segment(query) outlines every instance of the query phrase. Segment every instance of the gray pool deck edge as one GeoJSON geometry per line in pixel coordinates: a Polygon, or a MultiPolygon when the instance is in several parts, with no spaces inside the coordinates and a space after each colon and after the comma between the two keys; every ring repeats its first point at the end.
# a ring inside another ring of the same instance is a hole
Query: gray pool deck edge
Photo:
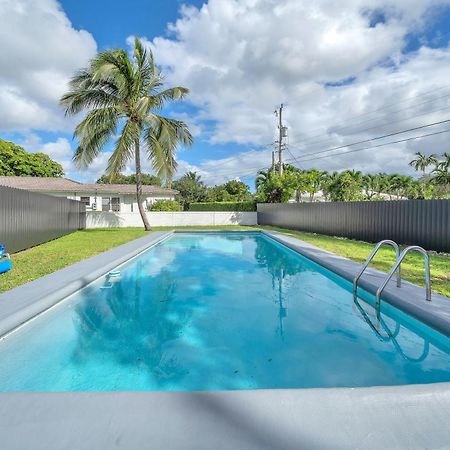
{"type": "MultiPolygon", "coordinates": [[[[2,449],[99,449],[103,448],[138,449],[148,448],[157,449],[330,449],[364,448],[369,449],[390,448],[394,449],[415,448],[441,449],[449,447],[450,383],[362,388],[302,389],[206,392],[120,392],[0,393],[0,432],[2,449]]],[[[156,232],[0,295],[0,318],[16,317],[21,306],[31,314],[44,310],[172,233],[156,232]],[[52,296],[52,302],[45,303],[42,295],[36,296],[36,291],[41,288],[52,296]],[[67,284],[56,285],[62,272],[67,284]],[[33,311],[27,299],[37,303],[33,311]],[[18,302],[13,309],[8,298],[18,302]],[[77,273],[80,278],[79,284],[75,284],[77,273]]],[[[273,238],[285,244],[338,274],[347,278],[356,266],[343,264],[347,260],[280,233],[263,231],[273,238]],[[338,261],[337,265],[327,265],[332,262],[338,261]],[[348,274],[338,273],[345,269],[348,274]]],[[[377,276],[377,270],[372,272],[360,283],[367,290],[372,276],[377,276]]]]}

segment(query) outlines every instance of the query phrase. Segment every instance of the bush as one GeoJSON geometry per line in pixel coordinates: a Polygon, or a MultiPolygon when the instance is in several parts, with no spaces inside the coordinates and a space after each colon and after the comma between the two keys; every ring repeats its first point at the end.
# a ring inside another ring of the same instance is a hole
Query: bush
{"type": "Polygon", "coordinates": [[[256,211],[256,203],[252,201],[246,201],[244,202],[221,202],[199,203],[191,203],[189,206],[189,211],[242,211],[251,212],[256,211]]]}
{"type": "Polygon", "coordinates": [[[165,212],[182,211],[183,208],[179,202],[172,200],[157,200],[150,206],[149,210],[154,212],[157,211],[165,212]]]}

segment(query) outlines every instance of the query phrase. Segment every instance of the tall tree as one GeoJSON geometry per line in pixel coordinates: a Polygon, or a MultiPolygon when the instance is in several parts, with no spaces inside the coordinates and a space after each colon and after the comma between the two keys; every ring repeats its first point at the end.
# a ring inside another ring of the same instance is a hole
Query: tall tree
{"type": "Polygon", "coordinates": [[[84,110],[88,111],[85,117],[76,128],[74,135],[80,141],[73,158],[79,168],[85,168],[91,164],[112,137],[118,135],[106,171],[109,176],[117,176],[129,161],[134,159],[136,178],[136,192],[138,207],[146,230],[151,229],[143,205],[141,170],[141,144],[157,175],[169,185],[177,166],[175,155],[178,144],[191,145],[193,138],[185,123],[181,121],[168,118],[158,113],[168,101],[183,99],[189,90],[183,87],[176,87],[163,90],[163,80],[161,74],[155,65],[152,53],[146,50],[136,37],[134,45],[133,59],[129,57],[126,51],[121,49],[102,52],[92,59],[87,67],[78,72],[70,81],[70,89],[60,100],[68,115],[75,115],[84,110]]]}
{"type": "Polygon", "coordinates": [[[174,189],[179,190],[179,199],[180,203],[182,203],[185,210],[189,208],[190,203],[197,202],[201,202],[207,199],[207,189],[200,177],[196,172],[186,172],[179,180],[174,181],[173,185],[174,189]]]}
{"type": "Polygon", "coordinates": [[[10,142],[0,139],[0,176],[21,176],[44,177],[59,177],[65,175],[62,166],[47,155],[43,153],[30,153],[26,151],[21,147],[10,142]]]}
{"type": "Polygon", "coordinates": [[[231,180],[224,184],[224,188],[233,200],[241,201],[245,199],[250,197],[250,190],[248,185],[243,182],[239,180],[231,180]]]}
{"type": "Polygon", "coordinates": [[[427,174],[426,170],[428,167],[433,165],[436,166],[438,162],[436,155],[432,154],[427,156],[420,152],[415,152],[416,158],[417,159],[413,159],[409,164],[417,171],[422,171],[422,179],[424,190],[425,192],[430,184],[428,182],[430,177],[427,174]]]}
{"type": "Polygon", "coordinates": [[[426,174],[426,170],[429,166],[437,163],[436,155],[433,154],[429,156],[424,155],[422,152],[417,152],[415,153],[416,159],[412,160],[409,164],[417,171],[422,171],[423,176],[424,178],[426,174]]]}

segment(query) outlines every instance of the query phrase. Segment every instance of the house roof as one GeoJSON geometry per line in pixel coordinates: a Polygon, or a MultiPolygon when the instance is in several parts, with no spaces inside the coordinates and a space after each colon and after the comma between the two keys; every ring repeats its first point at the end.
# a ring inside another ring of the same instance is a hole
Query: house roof
{"type": "MultiPolygon", "coordinates": [[[[30,177],[8,176],[0,176],[0,186],[4,186],[33,191],[48,192],[77,193],[90,193],[129,194],[136,194],[136,187],[132,184],[85,184],[65,178],[53,177],[30,177]]],[[[143,194],[176,195],[178,191],[157,186],[149,185],[142,185],[143,194]]]]}

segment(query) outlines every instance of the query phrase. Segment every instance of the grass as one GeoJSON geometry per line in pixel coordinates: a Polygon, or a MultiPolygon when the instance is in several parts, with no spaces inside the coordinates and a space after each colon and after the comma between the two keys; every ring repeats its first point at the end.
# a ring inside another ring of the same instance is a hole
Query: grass
{"type": "Polygon", "coordinates": [[[89,230],[78,231],[71,234],[12,255],[13,268],[10,272],[0,275],[0,293],[53,272],[92,256],[145,235],[145,231],[137,228],[129,228],[127,229],[89,230]]]}
{"type": "MultiPolygon", "coordinates": [[[[288,230],[275,227],[260,227],[269,230],[275,230],[293,236],[324,249],[362,264],[373,250],[374,244],[358,241],[315,234],[288,230]]],[[[450,257],[446,255],[430,254],[430,266],[432,290],[450,298],[450,257]]],[[[417,253],[409,253],[402,263],[402,278],[420,286],[424,286],[423,256],[417,253]]],[[[395,255],[393,250],[389,247],[382,247],[370,265],[387,273],[395,261],[395,255]]]]}
{"type": "MultiPolygon", "coordinates": [[[[74,233],[13,255],[13,269],[9,272],[0,276],[0,293],[53,272],[74,263],[145,235],[145,231],[138,228],[123,228],[121,229],[96,229],[80,231],[74,233]]],[[[247,229],[263,229],[279,231],[296,237],[319,247],[361,263],[365,260],[373,248],[373,244],[351,240],[288,230],[274,227],[256,227],[226,226],[220,227],[192,226],[179,229],[247,229]]],[[[431,267],[432,290],[450,298],[450,256],[432,254],[430,259],[431,267]]],[[[402,270],[403,278],[416,284],[423,286],[423,260],[420,254],[409,254],[402,264],[402,270]]],[[[388,248],[382,248],[371,265],[387,273],[395,259],[392,249],[388,248]]],[[[171,227],[155,227],[154,231],[174,229],[171,227]]]]}

